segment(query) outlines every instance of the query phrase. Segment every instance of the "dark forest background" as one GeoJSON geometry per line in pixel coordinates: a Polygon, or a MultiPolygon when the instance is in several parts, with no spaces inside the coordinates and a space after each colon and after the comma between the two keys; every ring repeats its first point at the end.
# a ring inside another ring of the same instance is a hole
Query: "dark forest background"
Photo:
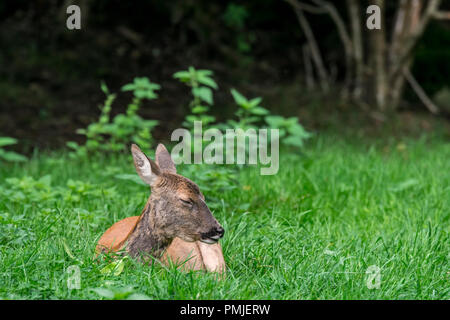
{"type": "MultiPolygon", "coordinates": [[[[378,110],[374,103],[360,104],[342,98],[339,88],[344,79],[345,62],[344,53],[335,25],[328,15],[305,14],[313,30],[331,78],[331,89],[325,93],[316,86],[307,86],[302,48],[307,41],[292,6],[288,2],[279,0],[213,1],[196,0],[174,1],[153,0],[129,1],[107,0],[83,1],[16,0],[0,1],[0,135],[15,137],[21,141],[20,149],[28,151],[35,147],[50,148],[63,146],[67,140],[82,141],[84,137],[76,134],[76,128],[83,128],[97,119],[100,112],[98,106],[105,98],[100,89],[100,81],[104,80],[112,91],[117,91],[136,76],[149,78],[162,86],[158,100],[145,101],[139,113],[145,118],[160,120],[154,136],[158,139],[168,140],[171,130],[180,127],[189,102],[189,90],[173,79],[172,75],[191,66],[214,71],[214,76],[221,89],[215,93],[215,107],[211,112],[220,120],[231,116],[233,102],[228,90],[233,87],[249,97],[262,96],[264,108],[288,116],[298,116],[302,124],[311,131],[332,129],[343,131],[350,129],[367,135],[380,133],[388,126],[392,131],[417,133],[433,130],[437,123],[448,128],[450,105],[450,21],[442,19],[431,20],[414,48],[411,72],[428,96],[441,108],[438,114],[431,114],[410,87],[406,85],[399,106],[393,110],[378,110]],[[82,30],[71,30],[66,29],[67,9],[68,4],[79,4],[82,11],[82,30]]],[[[125,93],[119,96],[113,106],[113,114],[123,112],[130,97],[125,93]]],[[[390,0],[386,7],[386,23],[392,23],[397,4],[390,0]]],[[[333,1],[344,20],[349,20],[345,1],[333,1]]],[[[449,1],[443,1],[441,7],[448,10],[449,1]]],[[[365,22],[366,14],[361,10],[361,17],[365,22]]]]}

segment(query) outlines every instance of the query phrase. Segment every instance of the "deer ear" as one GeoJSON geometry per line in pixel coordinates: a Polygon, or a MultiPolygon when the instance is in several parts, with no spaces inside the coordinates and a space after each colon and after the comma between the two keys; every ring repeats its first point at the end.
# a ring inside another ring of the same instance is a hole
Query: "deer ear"
{"type": "Polygon", "coordinates": [[[161,172],[157,164],[147,157],[140,149],[137,145],[133,144],[131,148],[131,152],[133,157],[135,167],[138,174],[143,181],[151,186],[154,184],[157,178],[161,172]]]}
{"type": "Polygon", "coordinates": [[[159,144],[157,147],[156,152],[156,162],[161,170],[171,173],[176,173],[176,168],[170,154],[163,144],[159,144]]]}

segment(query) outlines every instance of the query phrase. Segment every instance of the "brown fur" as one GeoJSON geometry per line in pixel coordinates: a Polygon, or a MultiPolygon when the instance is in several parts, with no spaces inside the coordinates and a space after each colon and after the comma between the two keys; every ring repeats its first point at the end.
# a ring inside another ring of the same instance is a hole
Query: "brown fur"
{"type": "Polygon", "coordinates": [[[217,241],[223,234],[223,230],[217,221],[212,215],[204,201],[204,197],[195,183],[178,174],[168,152],[163,145],[159,145],[156,154],[157,164],[150,160],[135,146],[131,147],[137,172],[143,180],[151,185],[152,193],[143,211],[140,216],[126,218],[116,223],[105,232],[98,242],[96,252],[115,252],[124,247],[130,256],[147,260],[148,256],[159,258],[166,263],[172,262],[178,264],[183,264],[183,270],[205,270],[222,272],[226,270],[221,247],[218,243],[207,244],[201,241],[210,242],[217,241]]]}

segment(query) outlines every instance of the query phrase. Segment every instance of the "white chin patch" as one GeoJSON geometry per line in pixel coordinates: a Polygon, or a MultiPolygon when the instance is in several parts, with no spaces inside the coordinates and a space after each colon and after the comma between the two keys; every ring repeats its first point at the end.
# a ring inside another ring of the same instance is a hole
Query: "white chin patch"
{"type": "Polygon", "coordinates": [[[207,244],[213,244],[217,243],[217,240],[212,239],[208,238],[206,239],[201,239],[200,241],[207,244]]]}

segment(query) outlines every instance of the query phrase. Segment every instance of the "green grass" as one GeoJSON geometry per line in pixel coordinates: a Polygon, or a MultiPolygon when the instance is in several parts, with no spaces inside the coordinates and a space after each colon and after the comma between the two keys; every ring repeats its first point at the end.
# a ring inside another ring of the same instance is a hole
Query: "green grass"
{"type": "MultiPolygon", "coordinates": [[[[439,138],[369,143],[346,142],[329,137],[312,140],[301,155],[282,154],[279,174],[272,176],[260,176],[258,168],[250,167],[240,170],[235,188],[225,191],[205,191],[210,206],[226,230],[222,244],[228,269],[226,280],[218,281],[210,274],[191,272],[187,273],[155,265],[148,267],[129,259],[125,260],[123,270],[119,275],[101,273],[107,262],[92,263],[95,242],[111,224],[125,217],[139,214],[149,194],[148,188],[128,180],[116,179],[116,174],[134,174],[131,156],[107,157],[88,160],[72,160],[62,153],[36,155],[26,164],[0,165],[0,299],[97,299],[115,292],[118,299],[131,293],[142,294],[153,299],[449,299],[450,266],[449,262],[450,166],[450,145],[439,138]],[[67,289],[68,266],[79,266],[81,273],[81,289],[67,289]],[[374,265],[381,269],[380,288],[368,289],[366,269],[374,265]],[[112,291],[92,290],[91,288],[108,288],[112,291]]],[[[197,182],[194,169],[190,177],[197,182]]]]}

